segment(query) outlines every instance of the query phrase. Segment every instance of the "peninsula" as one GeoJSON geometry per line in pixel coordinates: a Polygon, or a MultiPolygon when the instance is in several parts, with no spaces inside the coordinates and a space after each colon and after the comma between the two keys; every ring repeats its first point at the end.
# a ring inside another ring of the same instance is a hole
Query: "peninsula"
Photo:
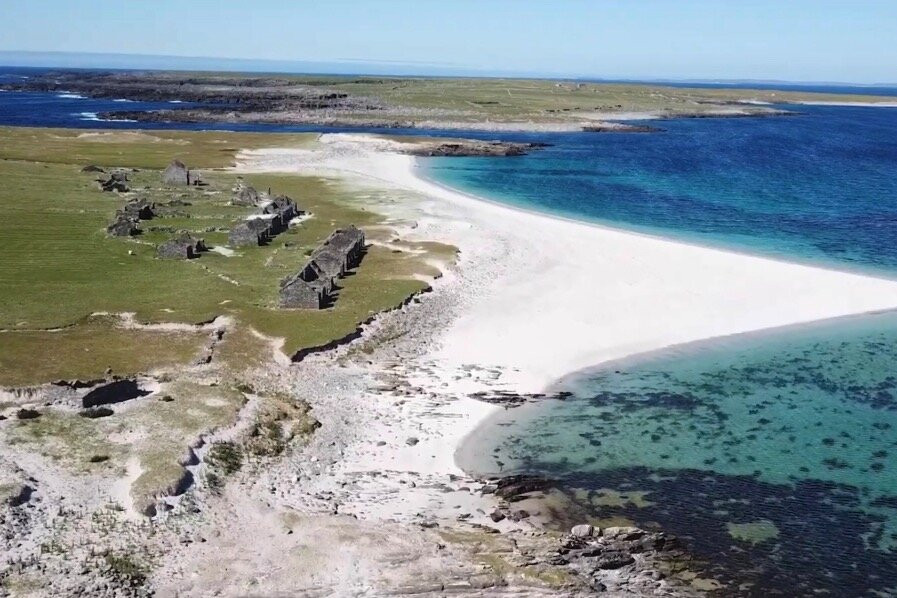
{"type": "Polygon", "coordinates": [[[890,104],[893,98],[875,96],[767,90],[670,87],[650,85],[521,79],[427,78],[217,74],[203,73],[78,71],[52,72],[16,82],[0,84],[0,89],[80,94],[88,97],[177,103],[168,108],[153,110],[117,110],[99,114],[99,118],[131,120],[146,123],[256,123],[391,128],[430,128],[490,130],[651,132],[654,128],[624,122],[657,118],[775,116],[796,113],[782,105],[835,102],[865,105],[890,104]]]}

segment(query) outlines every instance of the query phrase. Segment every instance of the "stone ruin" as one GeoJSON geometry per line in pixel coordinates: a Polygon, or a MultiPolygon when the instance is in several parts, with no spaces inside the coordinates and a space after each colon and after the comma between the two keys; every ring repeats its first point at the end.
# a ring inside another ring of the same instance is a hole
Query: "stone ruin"
{"type": "Polygon", "coordinates": [[[303,267],[296,273],[282,280],[280,284],[280,307],[287,308],[323,309],[333,300],[336,280],[345,276],[347,271],[359,266],[365,251],[365,237],[363,231],[353,225],[347,228],[334,231],[311,255],[303,267]]]}
{"type": "Polygon", "coordinates": [[[128,184],[127,186],[128,178],[127,173],[123,171],[116,171],[111,173],[107,180],[97,179],[101,190],[105,192],[118,192],[122,193],[130,191],[128,184]]]}
{"type": "Polygon", "coordinates": [[[245,220],[236,224],[230,232],[228,243],[233,247],[264,245],[275,236],[287,229],[290,221],[304,212],[298,208],[293,200],[285,195],[280,195],[272,200],[263,201],[258,204],[260,208],[259,213],[251,215],[245,220]]]}
{"type": "Polygon", "coordinates": [[[199,257],[200,253],[208,250],[203,239],[194,237],[187,233],[183,233],[161,244],[157,248],[157,257],[164,259],[191,259],[199,257]]]}
{"type": "Polygon", "coordinates": [[[130,201],[117,211],[114,220],[107,228],[107,233],[111,236],[133,236],[139,234],[138,222],[141,220],[147,220],[154,217],[156,208],[155,204],[142,199],[136,199],[130,201]]]}
{"type": "Polygon", "coordinates": [[[162,173],[162,181],[164,185],[181,186],[200,186],[204,184],[199,173],[188,169],[184,163],[174,158],[162,173]]]}
{"type": "Polygon", "coordinates": [[[252,186],[241,184],[234,191],[234,196],[231,201],[231,205],[254,206],[259,204],[262,197],[252,186]]]}

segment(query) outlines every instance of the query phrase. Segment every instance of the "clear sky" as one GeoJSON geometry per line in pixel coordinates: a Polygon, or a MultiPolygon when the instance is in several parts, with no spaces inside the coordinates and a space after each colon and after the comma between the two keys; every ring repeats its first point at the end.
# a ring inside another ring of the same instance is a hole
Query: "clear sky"
{"type": "Polygon", "coordinates": [[[455,71],[622,78],[774,79],[796,81],[897,82],[897,0],[331,0],[327,1],[253,0],[132,0],[0,0],[0,51],[60,51],[267,59],[321,63],[348,62],[358,65],[354,72],[366,72],[365,64],[388,63],[425,73],[455,71]]]}

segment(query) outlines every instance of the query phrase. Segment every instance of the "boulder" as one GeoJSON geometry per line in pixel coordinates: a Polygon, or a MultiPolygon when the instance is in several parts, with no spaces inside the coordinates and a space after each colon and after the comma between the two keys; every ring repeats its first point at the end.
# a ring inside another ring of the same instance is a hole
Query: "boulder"
{"type": "Polygon", "coordinates": [[[570,532],[572,536],[577,537],[590,537],[594,535],[595,529],[592,525],[588,524],[581,524],[573,527],[570,532]]]}
{"type": "Polygon", "coordinates": [[[627,526],[617,526],[615,527],[608,527],[604,529],[603,536],[610,539],[628,541],[640,539],[645,536],[645,531],[635,527],[627,526]]]}
{"type": "Polygon", "coordinates": [[[162,173],[162,180],[165,185],[190,185],[190,173],[185,164],[175,159],[168,166],[162,173]]]}
{"type": "Polygon", "coordinates": [[[26,420],[35,419],[41,416],[40,412],[32,409],[27,408],[19,409],[16,415],[19,420],[26,420]]]}

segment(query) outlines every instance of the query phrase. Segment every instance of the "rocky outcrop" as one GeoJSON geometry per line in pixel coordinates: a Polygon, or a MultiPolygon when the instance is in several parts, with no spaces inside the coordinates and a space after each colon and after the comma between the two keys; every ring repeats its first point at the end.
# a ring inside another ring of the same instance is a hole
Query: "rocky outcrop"
{"type": "Polygon", "coordinates": [[[582,127],[582,131],[587,132],[606,133],[604,132],[621,133],[645,133],[662,132],[663,129],[656,127],[645,125],[634,125],[615,122],[602,122],[600,123],[585,125],[582,127]]]}
{"type": "Polygon", "coordinates": [[[506,156],[519,156],[524,155],[535,149],[546,147],[549,144],[539,143],[522,143],[498,141],[485,141],[469,139],[448,140],[424,141],[413,143],[403,143],[398,151],[408,155],[438,157],[462,157],[485,156],[499,157],[506,156]]]}

